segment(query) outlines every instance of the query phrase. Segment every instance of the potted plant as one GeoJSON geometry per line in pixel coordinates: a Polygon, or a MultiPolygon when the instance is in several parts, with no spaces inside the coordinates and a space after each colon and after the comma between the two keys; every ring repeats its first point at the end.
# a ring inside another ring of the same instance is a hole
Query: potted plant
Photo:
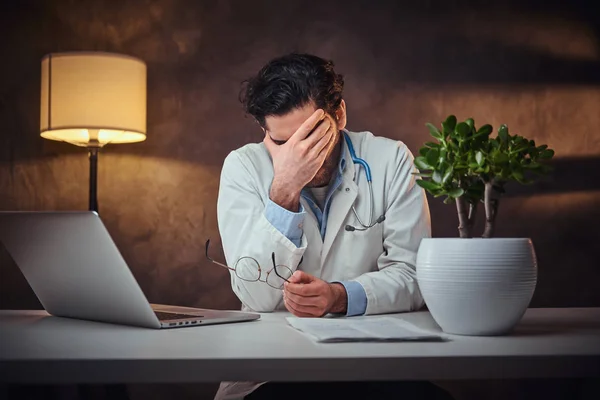
{"type": "Polygon", "coordinates": [[[549,172],[550,168],[546,163],[554,156],[554,150],[518,135],[511,135],[506,124],[500,126],[495,137],[491,137],[493,126],[486,124],[477,129],[472,118],[459,123],[454,115],[449,115],[439,129],[430,123],[426,124],[435,142],[427,142],[420,150],[415,162],[420,178],[416,183],[435,197],[445,197],[444,203],[455,203],[459,220],[458,230],[460,238],[426,238],[421,241],[417,258],[417,279],[424,299],[433,317],[445,332],[466,335],[496,335],[508,333],[521,318],[529,305],[537,282],[537,258],[530,238],[493,238],[501,196],[505,191],[505,185],[512,181],[522,184],[529,184],[536,178],[549,172]],[[475,220],[479,203],[484,205],[485,227],[481,236],[474,239],[475,220]]]}

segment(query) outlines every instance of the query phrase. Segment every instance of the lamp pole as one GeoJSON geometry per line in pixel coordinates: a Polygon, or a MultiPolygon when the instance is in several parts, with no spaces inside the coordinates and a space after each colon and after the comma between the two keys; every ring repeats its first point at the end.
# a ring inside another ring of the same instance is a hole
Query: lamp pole
{"type": "Polygon", "coordinates": [[[97,165],[98,159],[99,147],[89,147],[89,162],[90,166],[89,185],[89,210],[94,211],[98,213],[97,186],[97,165]]]}
{"type": "Polygon", "coordinates": [[[89,141],[87,145],[88,149],[90,169],[89,182],[89,210],[98,213],[99,211],[97,196],[97,177],[98,155],[101,146],[99,140],[98,141],[99,130],[95,129],[88,129],[89,141]]]}

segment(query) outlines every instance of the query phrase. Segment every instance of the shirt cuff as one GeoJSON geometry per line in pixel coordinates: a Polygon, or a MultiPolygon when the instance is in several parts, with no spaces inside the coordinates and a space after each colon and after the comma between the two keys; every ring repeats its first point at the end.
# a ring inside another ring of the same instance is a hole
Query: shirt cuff
{"type": "Polygon", "coordinates": [[[269,199],[265,209],[265,216],[269,223],[298,247],[301,247],[303,230],[303,225],[306,213],[302,205],[300,203],[300,210],[296,213],[290,211],[280,206],[269,199]]]}
{"type": "Polygon", "coordinates": [[[363,287],[359,282],[355,281],[341,281],[336,283],[342,284],[345,288],[347,295],[347,311],[346,316],[355,316],[362,315],[365,313],[367,306],[367,296],[365,291],[363,287]]]}

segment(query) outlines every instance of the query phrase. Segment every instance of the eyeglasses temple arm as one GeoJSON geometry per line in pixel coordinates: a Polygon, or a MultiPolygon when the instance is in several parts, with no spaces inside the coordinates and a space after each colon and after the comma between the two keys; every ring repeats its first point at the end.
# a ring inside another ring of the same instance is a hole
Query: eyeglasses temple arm
{"type": "Polygon", "coordinates": [[[235,269],[214,260],[208,255],[208,251],[210,242],[210,239],[208,239],[206,243],[205,250],[205,255],[208,260],[213,263],[220,266],[232,271],[235,271],[235,269]]]}
{"type": "Polygon", "coordinates": [[[235,269],[230,267],[226,265],[209,258],[208,259],[208,260],[215,264],[228,269],[228,270],[235,271],[235,269]]]}
{"type": "Polygon", "coordinates": [[[273,270],[274,270],[276,275],[283,280],[289,283],[289,280],[280,275],[277,268],[275,260],[275,254],[276,253],[272,252],[272,256],[273,270]]]}

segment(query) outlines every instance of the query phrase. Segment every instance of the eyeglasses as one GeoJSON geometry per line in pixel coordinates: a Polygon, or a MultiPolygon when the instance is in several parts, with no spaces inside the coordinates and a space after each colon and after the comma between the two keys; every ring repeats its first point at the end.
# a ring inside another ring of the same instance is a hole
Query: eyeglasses
{"type": "Polygon", "coordinates": [[[262,274],[262,270],[257,260],[252,257],[246,256],[239,258],[236,262],[233,268],[212,259],[209,255],[209,250],[210,238],[206,243],[206,258],[213,263],[234,272],[239,279],[249,282],[255,282],[259,281],[267,283],[270,286],[275,289],[282,289],[285,282],[288,282],[293,273],[291,269],[284,265],[277,265],[275,261],[275,253],[273,252],[271,256],[273,268],[268,271],[264,280],[261,279],[262,274]]]}

